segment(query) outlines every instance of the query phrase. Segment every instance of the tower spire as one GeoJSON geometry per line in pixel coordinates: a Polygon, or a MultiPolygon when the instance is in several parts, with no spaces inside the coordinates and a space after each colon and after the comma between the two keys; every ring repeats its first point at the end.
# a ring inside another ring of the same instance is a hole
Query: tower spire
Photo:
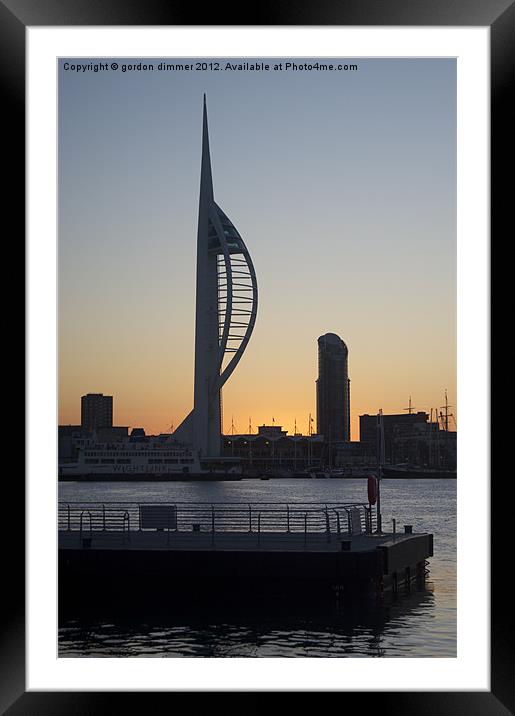
{"type": "Polygon", "coordinates": [[[200,195],[202,200],[203,197],[209,201],[213,201],[213,187],[211,166],[209,142],[207,107],[206,95],[204,93],[203,112],[203,124],[202,147],[201,174],[201,188],[200,195]]]}
{"type": "MultiPolygon", "coordinates": [[[[223,418],[221,390],[242,356],[254,327],[257,309],[257,282],[250,255],[241,236],[228,217],[214,201],[209,139],[206,94],[203,98],[202,140],[197,246],[194,392],[194,407],[175,432],[175,438],[192,443],[203,457],[219,457],[221,450],[221,434],[223,430],[223,418]],[[235,306],[245,303],[245,308],[235,306]]],[[[231,432],[236,429],[231,420],[231,432]]]]}

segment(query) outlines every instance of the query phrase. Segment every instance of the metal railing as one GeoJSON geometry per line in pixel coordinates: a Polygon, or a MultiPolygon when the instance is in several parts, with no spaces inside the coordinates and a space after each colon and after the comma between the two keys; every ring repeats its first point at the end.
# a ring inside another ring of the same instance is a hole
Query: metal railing
{"type": "Polygon", "coordinates": [[[375,526],[375,514],[366,503],[291,503],[269,502],[250,503],[126,502],[58,502],[58,528],[60,532],[78,532],[82,536],[84,519],[88,520],[89,536],[100,537],[103,532],[119,532],[124,541],[130,541],[130,535],[136,531],[157,530],[166,531],[168,543],[172,532],[194,532],[210,533],[212,545],[216,534],[235,533],[255,533],[259,543],[263,534],[292,533],[303,534],[306,545],[311,535],[325,535],[327,540],[343,535],[374,532],[375,526]],[[141,509],[149,506],[160,506],[165,514],[167,508],[173,511],[173,522],[163,519],[162,525],[154,520],[151,527],[144,527],[141,509]]]}

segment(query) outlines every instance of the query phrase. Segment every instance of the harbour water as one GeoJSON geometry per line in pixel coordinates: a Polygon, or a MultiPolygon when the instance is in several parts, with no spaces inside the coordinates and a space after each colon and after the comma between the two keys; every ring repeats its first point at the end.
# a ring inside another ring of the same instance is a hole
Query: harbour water
{"type": "MultiPolygon", "coordinates": [[[[59,657],[456,657],[456,479],[386,480],[381,483],[383,530],[390,531],[393,517],[400,532],[405,524],[413,525],[413,532],[431,532],[434,536],[434,551],[425,588],[385,600],[384,604],[321,608],[301,599],[284,607],[271,608],[258,604],[211,608],[159,607],[153,609],[122,605],[85,613],[69,609],[61,619],[59,633],[59,657]]],[[[367,482],[363,479],[271,479],[234,481],[146,483],[59,483],[59,500],[66,502],[94,501],[99,502],[257,502],[261,501],[308,502],[367,502],[367,482]]]]}

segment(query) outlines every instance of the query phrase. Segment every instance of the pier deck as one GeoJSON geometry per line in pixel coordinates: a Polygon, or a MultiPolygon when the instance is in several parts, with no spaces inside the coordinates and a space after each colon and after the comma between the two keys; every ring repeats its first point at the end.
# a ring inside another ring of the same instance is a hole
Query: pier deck
{"type": "Polygon", "coordinates": [[[342,542],[345,542],[352,552],[368,552],[381,547],[391,547],[400,543],[416,539],[417,535],[399,533],[330,536],[323,533],[311,533],[306,536],[302,533],[246,532],[220,532],[213,535],[207,532],[186,532],[146,530],[133,532],[129,535],[121,531],[105,531],[85,532],[81,535],[77,532],[59,531],[59,549],[68,550],[84,549],[83,540],[91,540],[87,543],[87,549],[104,550],[131,551],[135,550],[186,551],[257,551],[333,553],[342,551],[342,542]]]}
{"type": "Polygon", "coordinates": [[[83,503],[75,505],[59,504],[59,587],[64,599],[93,598],[138,599],[163,595],[168,599],[180,593],[207,594],[225,600],[244,590],[251,595],[293,590],[297,594],[330,594],[336,589],[352,595],[376,595],[390,589],[395,592],[403,583],[408,588],[412,581],[425,582],[427,558],[433,555],[433,535],[408,532],[377,534],[372,510],[365,504],[304,505],[252,504],[164,504],[136,505],[132,503],[103,504],[83,503]]]}

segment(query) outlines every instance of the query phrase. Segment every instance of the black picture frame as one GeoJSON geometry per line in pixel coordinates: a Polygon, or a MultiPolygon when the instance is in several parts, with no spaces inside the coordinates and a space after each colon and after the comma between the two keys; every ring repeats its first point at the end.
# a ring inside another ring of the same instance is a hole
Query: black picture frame
{"type": "MultiPolygon", "coordinates": [[[[502,227],[509,227],[508,215],[513,204],[513,183],[505,180],[513,168],[513,116],[510,112],[510,97],[514,96],[510,73],[515,66],[515,3],[510,0],[341,0],[314,3],[304,0],[247,6],[230,2],[201,9],[202,22],[198,24],[199,8],[161,0],[106,0],[102,2],[78,0],[0,0],[0,71],[6,126],[4,133],[13,158],[7,165],[9,179],[4,190],[4,206],[19,217],[24,216],[25,196],[25,54],[26,28],[35,26],[158,25],[290,25],[483,26],[491,29],[491,107],[492,235],[500,240],[502,227]]],[[[366,697],[366,706],[409,716],[440,714],[495,715],[515,714],[514,679],[513,599],[504,580],[509,570],[507,545],[509,524],[495,518],[507,500],[506,485],[491,484],[492,521],[491,544],[491,692],[358,692],[359,701],[366,697]]],[[[25,550],[24,535],[17,518],[15,537],[3,551],[4,603],[0,648],[0,712],[13,716],[32,714],[90,714],[119,712],[121,698],[129,698],[137,709],[142,695],[124,692],[25,692],[25,550]]],[[[9,480],[8,498],[11,505],[25,505],[25,486],[18,474],[19,480],[9,480]]],[[[145,706],[167,699],[174,694],[145,692],[145,706]]],[[[8,243],[24,246],[20,222],[15,232],[20,236],[8,243]]],[[[346,693],[344,703],[357,694],[346,693]]],[[[259,704],[264,694],[257,694],[255,703],[259,704]]],[[[484,531],[477,538],[485,539],[484,531]]]]}

